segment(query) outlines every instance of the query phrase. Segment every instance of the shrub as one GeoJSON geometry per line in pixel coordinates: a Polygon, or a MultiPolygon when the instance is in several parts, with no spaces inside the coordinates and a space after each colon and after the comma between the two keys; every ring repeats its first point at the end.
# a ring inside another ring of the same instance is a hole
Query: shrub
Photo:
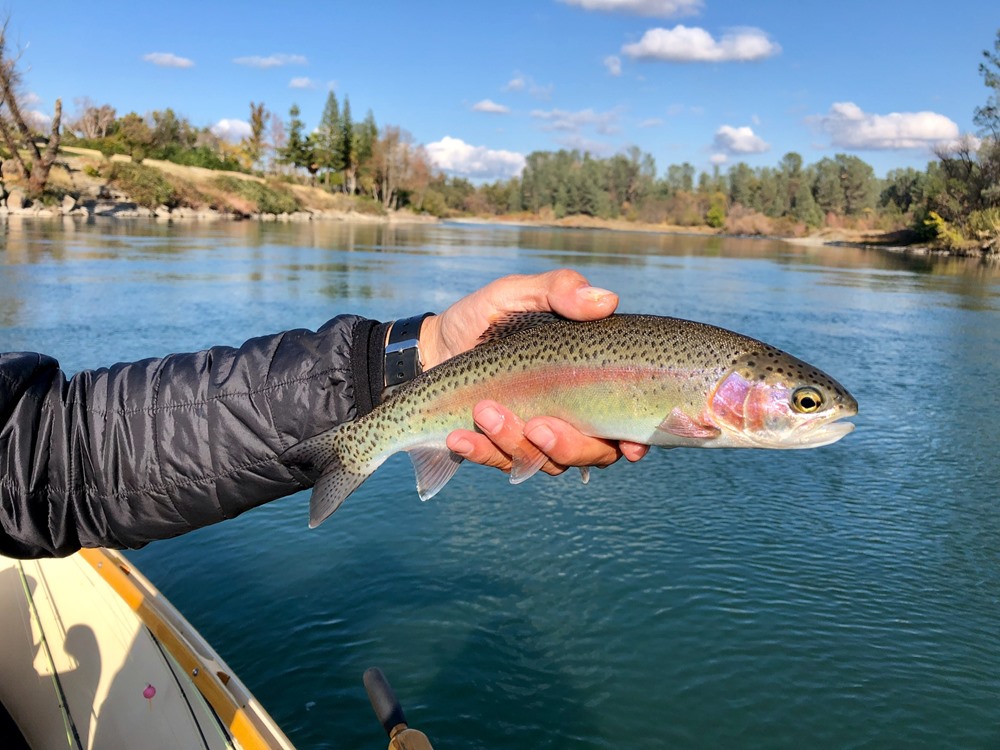
{"type": "Polygon", "coordinates": [[[212,180],[212,185],[220,191],[236,195],[251,208],[250,213],[291,213],[299,210],[300,206],[294,195],[285,187],[276,183],[263,184],[253,180],[248,180],[222,175],[212,180]]]}
{"type": "Polygon", "coordinates": [[[160,205],[165,205],[172,208],[179,204],[179,196],[174,187],[160,170],[139,164],[124,162],[112,162],[109,174],[109,184],[129,196],[135,203],[148,208],[154,208],[160,205]]]}
{"type": "Polygon", "coordinates": [[[708,209],[705,216],[705,222],[711,227],[716,229],[721,228],[725,225],[726,217],[726,196],[720,192],[717,192],[712,195],[708,209]]]}
{"type": "Polygon", "coordinates": [[[975,239],[980,240],[993,241],[1000,237],[1000,208],[994,207],[971,213],[967,222],[969,234],[975,239]]]}
{"type": "Polygon", "coordinates": [[[949,249],[957,249],[963,246],[966,241],[962,234],[944,219],[936,211],[930,211],[927,218],[923,220],[925,225],[929,229],[932,235],[940,244],[949,249]]]}

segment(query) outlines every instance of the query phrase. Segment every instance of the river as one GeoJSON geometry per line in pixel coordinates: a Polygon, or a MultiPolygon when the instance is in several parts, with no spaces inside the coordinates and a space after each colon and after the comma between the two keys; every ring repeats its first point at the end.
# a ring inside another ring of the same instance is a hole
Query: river
{"type": "Polygon", "coordinates": [[[1000,269],[971,260],[914,258],[848,248],[795,246],[778,241],[468,225],[194,224],[11,221],[0,225],[0,350],[33,350],[55,355],[68,371],[223,344],[294,327],[317,327],[338,312],[354,312],[383,319],[439,309],[499,275],[570,266],[621,295],[623,311],[673,315],[714,323],[767,341],[823,368],[851,390],[861,404],[856,431],[835,445],[811,451],[654,451],[641,462],[598,471],[585,487],[575,472],[511,487],[498,472],[468,465],[430,502],[419,502],[406,457],[395,456],[321,528],[307,530],[307,493],[267,505],[234,520],[127,554],[216,647],[300,748],[373,748],[383,742],[360,683],[363,669],[378,664],[391,679],[411,721],[442,748],[1000,748],[1000,505],[1000,269]]]}

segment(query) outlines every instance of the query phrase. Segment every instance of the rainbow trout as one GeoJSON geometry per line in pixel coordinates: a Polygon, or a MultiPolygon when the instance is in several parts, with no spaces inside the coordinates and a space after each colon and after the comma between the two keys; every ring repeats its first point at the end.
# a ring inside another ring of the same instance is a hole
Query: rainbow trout
{"type": "MultiPolygon", "coordinates": [[[[399,388],[369,414],[293,446],[282,455],[283,462],[322,473],[311,495],[310,526],[315,527],[333,513],[388,457],[400,451],[408,452],[415,469],[418,494],[425,500],[440,492],[463,460],[445,447],[446,436],[456,428],[473,429],[472,407],[482,399],[493,399],[526,420],[540,415],[559,417],[589,436],[668,447],[801,449],[832,444],[853,430],[854,424],[838,420],[857,414],[857,402],[840,384],[818,369],[767,344],[721,328],[674,318],[623,314],[592,322],[572,322],[547,314],[513,314],[489,329],[478,346],[442,363],[399,388]]],[[[538,452],[515,457],[510,481],[521,482],[542,467],[546,457],[538,452]]]]}

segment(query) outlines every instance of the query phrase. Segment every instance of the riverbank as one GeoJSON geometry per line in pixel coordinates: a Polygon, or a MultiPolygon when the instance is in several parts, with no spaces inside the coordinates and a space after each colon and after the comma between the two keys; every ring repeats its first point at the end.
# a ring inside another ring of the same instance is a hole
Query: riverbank
{"type": "MultiPolygon", "coordinates": [[[[325,221],[396,224],[439,222],[440,218],[407,210],[389,210],[372,200],[278,178],[267,179],[251,174],[214,170],[149,159],[136,166],[127,155],[106,156],[92,149],[63,147],[50,179],[50,197],[44,201],[29,201],[15,179],[7,175],[7,191],[0,182],[0,222],[10,217],[45,218],[71,217],[88,218],[216,221],[221,220],[255,220],[269,222],[296,222],[325,221]],[[160,201],[149,194],[150,182],[159,182],[174,200],[160,201]],[[126,180],[120,175],[130,171],[140,175],[126,180]],[[142,192],[142,198],[130,193],[130,188],[142,192]]],[[[1000,248],[994,245],[956,250],[922,242],[909,230],[885,232],[843,228],[825,228],[796,236],[767,234],[758,228],[747,235],[704,226],[688,226],[576,215],[561,217],[517,214],[505,216],[462,216],[448,219],[456,223],[475,223],[546,228],[774,239],[807,246],[842,245],[918,255],[960,255],[1000,259],[1000,248]]]]}
{"type": "Polygon", "coordinates": [[[135,166],[129,156],[115,155],[109,158],[95,150],[64,146],[50,176],[46,200],[30,201],[16,176],[4,175],[6,186],[0,182],[0,222],[10,217],[43,218],[74,217],[87,218],[175,220],[252,220],[281,222],[342,221],[369,223],[413,223],[436,222],[434,217],[418,215],[409,210],[391,211],[368,199],[332,193],[322,188],[242,173],[214,170],[149,159],[135,166]],[[171,200],[156,199],[164,195],[172,196],[171,200]]]}

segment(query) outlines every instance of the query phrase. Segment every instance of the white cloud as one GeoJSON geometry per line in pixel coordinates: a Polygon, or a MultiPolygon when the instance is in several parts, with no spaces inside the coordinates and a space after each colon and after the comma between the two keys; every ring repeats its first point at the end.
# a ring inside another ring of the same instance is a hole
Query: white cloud
{"type": "Polygon", "coordinates": [[[778,54],[781,48],[761,30],[750,28],[736,30],[724,35],[718,41],[702,28],[679,25],[672,29],[654,28],[646,31],[640,41],[622,46],[622,53],[634,59],[643,60],[657,60],[673,62],[701,62],[756,61],[778,54]]]}
{"type": "Polygon", "coordinates": [[[442,140],[426,145],[426,152],[434,165],[445,172],[474,178],[493,179],[509,178],[520,174],[526,164],[524,155],[511,151],[490,149],[484,146],[474,146],[466,143],[460,139],[446,136],[442,140]]]}
{"type": "Polygon", "coordinates": [[[613,12],[617,11],[652,17],[673,17],[698,14],[702,8],[703,0],[559,0],[565,4],[578,6],[586,10],[608,11],[613,12]]]}
{"type": "Polygon", "coordinates": [[[653,117],[642,120],[638,124],[638,128],[651,128],[663,126],[666,122],[661,118],[653,117]]]}
{"type": "Polygon", "coordinates": [[[577,133],[570,133],[555,140],[562,146],[569,149],[576,150],[602,158],[612,156],[615,151],[615,147],[609,144],[593,140],[585,137],[577,133]]]}
{"type": "Polygon", "coordinates": [[[729,154],[747,154],[762,153],[770,150],[770,145],[754,133],[750,126],[734,127],[725,124],[716,131],[713,141],[713,147],[718,151],[729,154]]]}
{"type": "Polygon", "coordinates": [[[301,55],[293,54],[276,53],[268,56],[247,56],[235,58],[234,63],[263,69],[288,65],[307,65],[307,58],[301,55]]]}
{"type": "Polygon", "coordinates": [[[700,116],[704,114],[704,108],[696,105],[687,105],[679,103],[675,103],[666,107],[665,112],[668,117],[678,117],[686,114],[696,116],[700,116]]]}
{"type": "Polygon", "coordinates": [[[51,126],[52,120],[51,116],[39,110],[29,110],[25,112],[25,120],[29,126],[41,131],[47,131],[51,126]]]}
{"type": "Polygon", "coordinates": [[[618,132],[618,115],[617,111],[597,112],[589,108],[584,110],[573,112],[559,109],[545,110],[535,110],[531,112],[531,116],[545,122],[543,129],[551,131],[577,132],[586,127],[593,127],[598,133],[606,135],[618,132]]]}
{"type": "Polygon", "coordinates": [[[236,119],[222,119],[210,127],[211,132],[220,138],[232,142],[239,142],[244,138],[250,136],[252,131],[250,124],[244,121],[236,119]]]}
{"type": "Polygon", "coordinates": [[[710,156],[710,162],[714,165],[722,165],[728,161],[728,156],[723,153],[715,153],[710,156]]]}
{"type": "Polygon", "coordinates": [[[180,68],[189,68],[194,66],[194,62],[190,59],[178,56],[172,53],[159,52],[155,52],[144,55],[142,59],[158,66],[180,68]]]}
{"type": "Polygon", "coordinates": [[[317,88],[317,84],[311,79],[307,77],[295,77],[290,80],[289,84],[289,88],[298,89],[313,89],[317,88]]]}
{"type": "Polygon", "coordinates": [[[618,56],[610,55],[604,58],[603,63],[605,67],[612,76],[620,76],[622,72],[621,60],[618,56]]]}
{"type": "Polygon", "coordinates": [[[553,85],[543,86],[536,83],[531,77],[518,73],[506,84],[501,89],[506,92],[517,92],[526,91],[533,97],[540,100],[549,100],[554,89],[553,85]]]}
{"type": "Polygon", "coordinates": [[[509,107],[495,102],[489,99],[484,99],[472,105],[472,110],[478,112],[501,114],[508,114],[510,111],[509,107]]]}
{"type": "Polygon", "coordinates": [[[509,81],[503,88],[504,91],[521,91],[525,89],[527,85],[525,77],[520,75],[517,75],[509,81]]]}
{"type": "Polygon", "coordinates": [[[931,149],[935,146],[954,142],[959,136],[959,126],[946,116],[928,111],[905,113],[895,112],[883,115],[867,113],[851,101],[834,103],[826,115],[807,118],[830,136],[832,144],[837,147],[861,150],[892,149],[931,149]]]}

